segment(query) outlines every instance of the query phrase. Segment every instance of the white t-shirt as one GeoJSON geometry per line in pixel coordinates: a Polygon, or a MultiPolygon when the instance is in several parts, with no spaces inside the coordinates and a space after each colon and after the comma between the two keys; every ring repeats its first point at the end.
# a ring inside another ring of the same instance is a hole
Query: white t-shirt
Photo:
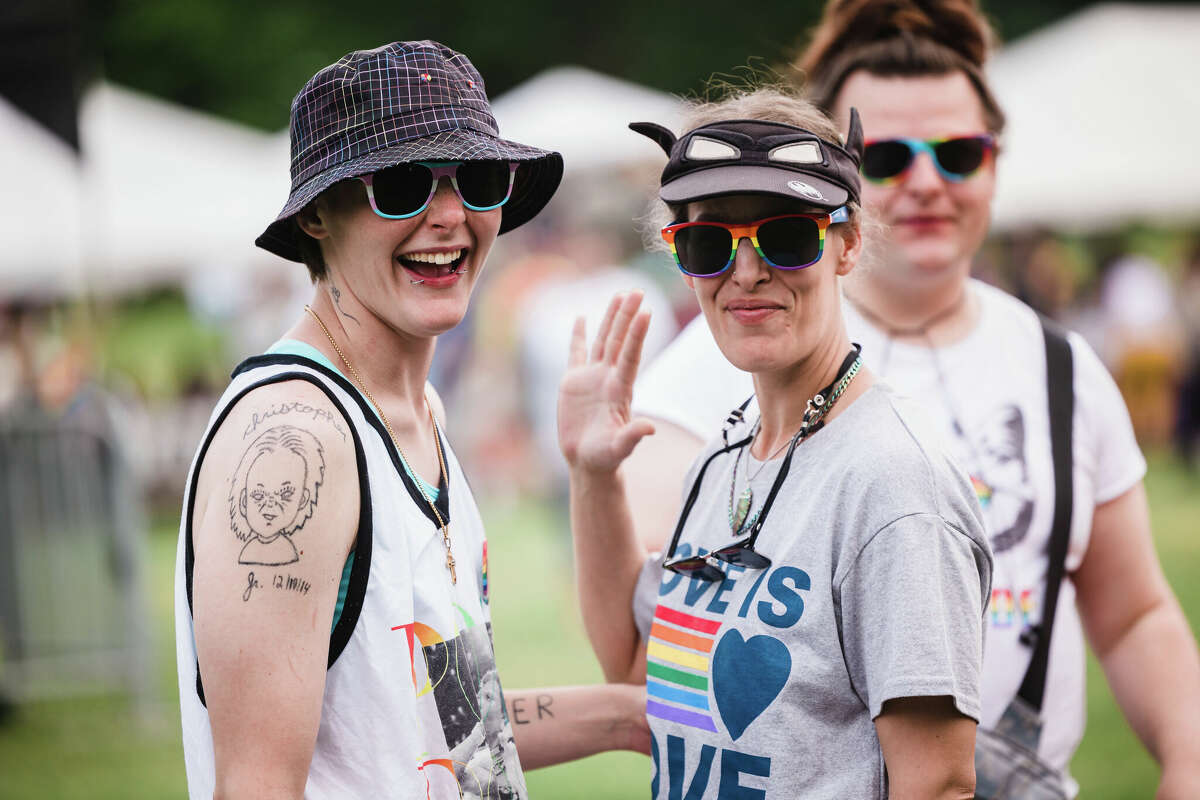
{"type": "MultiPolygon", "coordinates": [[[[992,727],[1019,688],[1032,652],[1017,639],[1026,625],[1040,621],[1047,561],[1045,554],[1053,510],[1053,475],[1047,410],[1044,341],[1037,315],[1020,301],[982,282],[970,281],[969,290],[980,300],[981,316],[974,330],[962,341],[936,350],[890,340],[846,303],[843,308],[850,339],[862,344],[865,364],[924,406],[955,457],[970,475],[983,509],[995,560],[984,671],[982,725],[992,727]]],[[[1095,506],[1120,496],[1143,477],[1146,463],[1136,444],[1126,407],[1111,377],[1081,336],[1069,335],[1074,361],[1074,503],[1067,571],[1079,568],[1087,548],[1095,506]]],[[[732,409],[754,392],[750,375],[731,366],[718,350],[702,317],[692,322],[645,372],[635,387],[633,412],[669,421],[707,440],[732,409]]],[[[1045,724],[1038,752],[1047,762],[1065,771],[1081,738],[1085,721],[1085,669],[1083,636],[1071,580],[1065,580],[1060,591],[1043,712],[1045,724]]]]}

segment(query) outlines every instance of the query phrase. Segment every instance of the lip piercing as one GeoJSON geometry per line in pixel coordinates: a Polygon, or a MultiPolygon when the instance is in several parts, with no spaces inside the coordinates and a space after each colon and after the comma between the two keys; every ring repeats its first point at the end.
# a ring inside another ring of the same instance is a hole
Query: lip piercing
{"type": "MultiPolygon", "coordinates": [[[[467,265],[462,265],[456,270],[450,270],[450,275],[467,275],[467,265]]],[[[425,278],[421,278],[420,281],[416,281],[412,278],[408,278],[408,282],[414,285],[421,283],[425,283],[425,278]]]]}
{"type": "MultiPolygon", "coordinates": [[[[460,274],[458,275],[466,274],[468,270],[464,265],[456,270],[451,270],[449,274],[460,274]]],[[[417,279],[419,280],[410,279],[410,284],[416,285],[425,283],[425,279],[417,279]]]]}

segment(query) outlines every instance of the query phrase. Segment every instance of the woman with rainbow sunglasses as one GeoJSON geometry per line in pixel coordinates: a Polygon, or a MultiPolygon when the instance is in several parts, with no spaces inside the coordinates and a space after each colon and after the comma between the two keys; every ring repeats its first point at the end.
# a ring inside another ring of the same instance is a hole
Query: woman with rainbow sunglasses
{"type": "MultiPolygon", "coordinates": [[[[994,35],[974,0],[831,0],[798,61],[810,99],[842,121],[857,107],[865,127],[863,204],[883,228],[871,244],[871,268],[858,270],[845,281],[843,310],[852,339],[863,343],[865,362],[899,389],[920,399],[976,487],[996,560],[985,652],[980,743],[996,734],[1016,741],[1024,756],[993,757],[1000,751],[981,748],[978,776],[979,797],[1072,798],[1079,788],[1067,769],[1085,728],[1085,638],[1096,652],[1127,719],[1162,770],[1159,799],[1200,797],[1200,665],[1193,633],[1161,571],[1153,545],[1142,477],[1145,470],[1121,395],[1095,354],[1077,334],[1066,336],[1074,375],[1058,369],[1048,378],[1047,338],[1033,309],[970,276],[971,264],[987,232],[995,184],[994,159],[1005,118],[982,69],[994,35]],[[1062,427],[1074,435],[1073,447],[1064,448],[1062,486],[1073,491],[1072,504],[1056,486],[1049,395],[1058,383],[1075,406],[1062,427]],[[1064,556],[1052,561],[1049,547],[1057,509],[1070,507],[1064,556]],[[1050,580],[1054,561],[1061,565],[1061,581],[1050,580]]],[[[677,492],[684,472],[713,427],[751,390],[749,377],[727,363],[703,324],[692,323],[642,376],[634,394],[634,412],[652,419],[658,432],[625,464],[639,536],[648,550],[666,547],[674,519],[660,497],[677,492]]]]}
{"type": "Polygon", "coordinates": [[[862,249],[859,168],[863,144],[860,122],[852,112],[845,145],[831,122],[811,104],[783,91],[763,89],[694,108],[683,137],[650,122],[630,126],[657,141],[669,155],[660,190],[663,236],[724,357],[753,376],[752,393],[713,435],[688,472],[681,512],[663,556],[646,557],[635,535],[620,465],[653,425],[629,415],[633,383],[648,322],[636,293],[616,297],[589,350],[581,321],[576,325],[559,403],[560,443],[570,468],[572,521],[585,626],[609,681],[646,682],[655,798],[968,798],[973,795],[972,758],[979,708],[983,615],[991,581],[991,559],[976,499],[964,475],[921,427],[914,409],[873,376],[845,331],[839,281],[854,270],[862,249]]]}

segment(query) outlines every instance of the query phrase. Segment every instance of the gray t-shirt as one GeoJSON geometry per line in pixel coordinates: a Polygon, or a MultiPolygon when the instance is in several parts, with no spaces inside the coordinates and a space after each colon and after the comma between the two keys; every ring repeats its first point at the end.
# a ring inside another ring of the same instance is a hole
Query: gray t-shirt
{"type": "MultiPolygon", "coordinates": [[[[763,571],[729,566],[723,583],[690,579],[662,569],[660,558],[647,562],[634,596],[635,616],[648,648],[647,713],[653,736],[653,797],[701,799],[885,798],[888,790],[884,762],[873,721],[889,698],[949,695],[960,712],[978,721],[984,609],[990,590],[992,559],[975,496],[966,478],[915,414],[885,384],[876,384],[824,428],[799,445],[755,548],[773,562],[763,571]]],[[[709,467],[675,555],[711,550],[732,541],[728,510],[736,451],[718,456],[709,467]]],[[[766,497],[783,458],[763,464],[743,453],[735,487],[738,495],[751,475],[752,517],[766,497]]],[[[729,433],[730,443],[745,437],[758,414],[752,406],[744,422],[729,433]]],[[[690,488],[702,462],[723,445],[718,436],[693,466],[684,486],[690,488]]]]}

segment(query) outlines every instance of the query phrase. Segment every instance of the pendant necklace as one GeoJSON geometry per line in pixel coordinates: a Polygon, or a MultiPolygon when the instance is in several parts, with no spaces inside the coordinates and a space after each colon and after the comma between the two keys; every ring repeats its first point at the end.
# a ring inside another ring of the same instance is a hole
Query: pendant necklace
{"type": "MultiPolygon", "coordinates": [[[[736,505],[732,502],[738,468],[740,464],[743,451],[748,450],[748,447],[739,449],[733,469],[734,479],[731,483],[731,487],[729,508],[730,524],[735,536],[755,522],[761,511],[755,513],[754,518],[748,519],[749,512],[753,501],[752,483],[762,471],[768,463],[772,460],[790,444],[790,439],[766,457],[760,464],[753,475],[749,475],[749,456],[746,460],[746,483],[745,488],[738,497],[736,505]]],[[[761,426],[761,419],[756,422],[750,435],[752,443],[761,426]]]]}
{"type": "MultiPolygon", "coordinates": [[[[378,403],[369,392],[361,378],[332,336],[325,324],[312,308],[306,304],[305,309],[316,321],[327,337],[331,345],[363,393],[371,403],[387,430],[393,444],[404,466],[415,478],[417,473],[412,468],[399,445],[392,426],[378,403]]],[[[455,560],[452,554],[448,525],[434,503],[425,491],[419,480],[413,480],[414,483],[436,518],[441,531],[446,552],[446,564],[451,576],[452,583],[456,584],[455,560]]],[[[437,432],[437,426],[430,406],[426,400],[426,406],[434,433],[435,446],[439,464],[439,483],[448,487],[445,463],[440,437],[437,432]]]]}
{"type": "Polygon", "coordinates": [[[809,399],[800,428],[794,436],[766,457],[753,474],[749,474],[749,455],[747,460],[745,489],[735,498],[738,469],[743,450],[747,451],[752,447],[754,438],[761,429],[761,415],[751,433],[751,439],[745,448],[739,449],[732,472],[728,508],[729,523],[734,536],[739,535],[756,521],[761,508],[753,517],[749,516],[754,497],[751,484],[769,463],[795,439],[803,440],[821,428],[828,413],[860,370],[862,364],[859,345],[855,344],[852,351],[846,356],[838,373],[833,382],[809,399]]]}

